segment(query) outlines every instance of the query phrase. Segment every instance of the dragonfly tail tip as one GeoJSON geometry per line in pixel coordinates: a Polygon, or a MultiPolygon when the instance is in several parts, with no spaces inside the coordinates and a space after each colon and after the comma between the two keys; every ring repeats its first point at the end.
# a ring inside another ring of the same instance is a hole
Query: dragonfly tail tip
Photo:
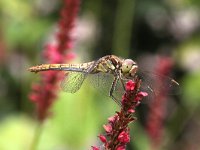
{"type": "Polygon", "coordinates": [[[31,67],[32,68],[28,68],[27,71],[28,71],[36,73],[39,71],[37,71],[31,67]]]}

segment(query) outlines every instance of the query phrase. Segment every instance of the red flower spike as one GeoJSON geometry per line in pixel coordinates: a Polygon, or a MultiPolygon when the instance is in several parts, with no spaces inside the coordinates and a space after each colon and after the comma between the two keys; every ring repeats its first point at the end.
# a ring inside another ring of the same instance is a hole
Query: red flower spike
{"type": "Polygon", "coordinates": [[[128,133],[124,131],[123,131],[119,134],[118,139],[119,141],[123,143],[127,143],[130,142],[130,137],[128,133]]]}
{"type": "MultiPolygon", "coordinates": [[[[169,89],[166,87],[159,92],[154,99],[154,100],[149,107],[149,111],[147,117],[147,122],[146,126],[147,132],[151,140],[151,148],[149,149],[158,149],[163,142],[163,130],[164,128],[163,123],[165,120],[166,114],[167,98],[168,100],[166,93],[167,93],[169,89]]],[[[168,76],[170,73],[174,63],[172,59],[169,57],[163,56],[165,57],[162,57],[158,58],[157,63],[160,65],[156,65],[154,72],[157,74],[162,74],[160,75],[168,76]]],[[[157,87],[162,87],[165,82],[165,81],[157,77],[153,84],[157,87]]]]}
{"type": "MultiPolygon", "coordinates": [[[[61,11],[61,14],[58,26],[59,29],[55,36],[56,37],[55,41],[57,42],[53,43],[48,43],[45,47],[43,53],[43,59],[45,59],[47,63],[63,63],[70,60],[74,58],[74,54],[70,53],[69,48],[72,48],[73,44],[73,42],[71,36],[72,29],[78,12],[79,4],[80,0],[64,0],[63,3],[63,7],[61,11]]],[[[60,74],[56,72],[52,72],[48,71],[50,72],[42,72],[41,75],[41,79],[40,84],[37,85],[32,87],[32,91],[29,96],[30,99],[35,103],[38,115],[38,120],[43,121],[49,114],[49,109],[55,100],[57,94],[56,93],[58,88],[57,86],[57,82],[60,78],[60,74]]]]}
{"type": "Polygon", "coordinates": [[[103,125],[103,127],[107,133],[110,133],[112,130],[112,126],[109,124],[105,125],[103,125]]]}
{"type": "Polygon", "coordinates": [[[105,136],[101,135],[98,136],[101,141],[101,142],[106,143],[107,141],[105,136]]]}
{"type": "Polygon", "coordinates": [[[108,124],[107,124],[103,126],[106,132],[106,135],[104,136],[99,136],[100,139],[103,143],[104,149],[107,150],[125,150],[127,143],[131,142],[130,141],[130,138],[128,125],[136,119],[132,116],[135,111],[136,107],[140,104],[140,102],[144,96],[147,96],[147,93],[143,92],[138,92],[140,87],[141,81],[141,80],[137,78],[134,81],[130,80],[126,83],[126,89],[125,93],[122,97],[122,102],[121,100],[122,105],[120,111],[118,112],[113,116],[109,118],[108,119],[108,124]]]}

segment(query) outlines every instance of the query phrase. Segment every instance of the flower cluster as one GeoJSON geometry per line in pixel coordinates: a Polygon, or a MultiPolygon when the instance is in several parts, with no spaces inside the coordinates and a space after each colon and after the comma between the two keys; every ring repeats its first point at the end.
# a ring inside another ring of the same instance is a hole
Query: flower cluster
{"type": "MultiPolygon", "coordinates": [[[[140,80],[136,78],[135,81],[129,80],[126,84],[126,91],[122,98],[121,104],[122,104],[121,110],[118,112],[113,116],[109,118],[108,119],[108,124],[104,125],[103,126],[104,129],[106,133],[103,136],[102,134],[98,136],[101,141],[103,144],[103,149],[108,150],[124,150],[126,149],[126,145],[130,142],[130,137],[129,130],[130,132],[129,126],[128,128],[129,123],[133,122],[135,119],[133,116],[135,109],[140,103],[143,97],[149,95],[145,92],[143,92],[139,91],[141,80],[140,80]]],[[[94,150],[98,150],[101,148],[94,146],[91,148],[94,150]]]]}
{"type": "MultiPolygon", "coordinates": [[[[69,61],[74,58],[74,54],[69,51],[72,47],[72,40],[70,35],[76,18],[79,6],[79,0],[63,0],[64,4],[64,6],[61,11],[61,17],[58,24],[59,30],[57,34],[56,35],[56,44],[51,43],[47,44],[45,48],[43,53],[43,57],[46,61],[46,63],[62,63],[67,61],[65,60],[69,61]]],[[[36,104],[37,111],[39,120],[42,121],[47,117],[49,109],[56,97],[57,87],[57,82],[59,78],[60,80],[60,74],[57,73],[59,72],[51,71],[53,72],[47,71],[49,72],[42,72],[41,76],[41,80],[40,83],[32,85],[32,92],[29,96],[32,101],[36,104]]]]}

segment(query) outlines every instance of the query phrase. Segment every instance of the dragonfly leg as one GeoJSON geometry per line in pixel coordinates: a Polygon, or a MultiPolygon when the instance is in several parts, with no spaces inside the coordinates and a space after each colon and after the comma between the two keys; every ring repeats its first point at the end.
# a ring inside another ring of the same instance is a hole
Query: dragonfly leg
{"type": "Polygon", "coordinates": [[[123,79],[121,73],[120,74],[120,81],[123,87],[124,91],[126,90],[123,79]]]}
{"type": "Polygon", "coordinates": [[[115,98],[114,94],[113,96],[113,91],[114,91],[117,83],[119,79],[118,75],[117,77],[115,77],[113,82],[112,83],[111,89],[110,90],[109,95],[120,107],[121,105],[121,103],[116,99],[118,98],[115,98]]]}

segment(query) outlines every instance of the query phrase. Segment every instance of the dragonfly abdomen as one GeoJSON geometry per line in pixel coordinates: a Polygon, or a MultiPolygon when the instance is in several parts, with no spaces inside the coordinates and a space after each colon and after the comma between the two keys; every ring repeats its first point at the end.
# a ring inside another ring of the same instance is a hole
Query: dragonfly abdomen
{"type": "Polygon", "coordinates": [[[74,64],[45,64],[34,66],[28,69],[29,71],[37,73],[37,72],[44,71],[52,70],[65,71],[69,71],[82,72],[86,72],[90,65],[94,63],[92,62],[88,62],[90,63],[74,64]]]}

